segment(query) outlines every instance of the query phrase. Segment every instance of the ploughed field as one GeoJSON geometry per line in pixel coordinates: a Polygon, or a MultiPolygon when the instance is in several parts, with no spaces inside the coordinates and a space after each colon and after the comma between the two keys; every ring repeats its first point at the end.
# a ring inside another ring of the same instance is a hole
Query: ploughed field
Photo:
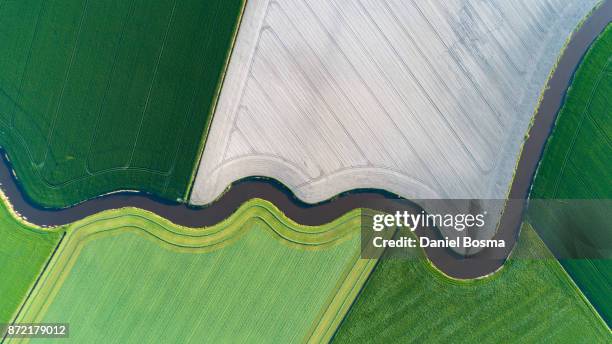
{"type": "Polygon", "coordinates": [[[359,260],[359,236],[360,210],[355,210],[324,226],[308,227],[292,223],[267,201],[254,200],[247,203],[226,221],[209,228],[195,229],[180,227],[150,213],[131,208],[104,212],[72,224],[58,251],[17,321],[70,322],[70,337],[57,342],[91,342],[102,341],[108,343],[177,342],[242,342],[246,341],[291,342],[329,338],[373,267],[373,261],[359,260]]]}
{"type": "Polygon", "coordinates": [[[612,24],[608,26],[593,44],[577,70],[538,169],[530,196],[529,220],[545,242],[558,257],[564,267],[607,322],[612,322],[612,300],[611,296],[612,264],[610,253],[612,242],[612,233],[610,229],[610,208],[612,196],[612,171],[609,166],[612,159],[612,41],[612,24]],[[558,199],[569,205],[564,210],[556,205],[561,202],[547,202],[546,199],[558,199]]]}
{"type": "Polygon", "coordinates": [[[351,309],[334,336],[334,343],[444,342],[463,343],[535,342],[544,340],[548,342],[607,342],[610,338],[609,330],[535,232],[529,225],[524,225],[517,245],[510,258],[500,270],[492,275],[478,280],[460,281],[447,278],[438,271],[425,259],[386,259],[379,262],[351,309]]]}
{"type": "Polygon", "coordinates": [[[243,2],[239,0],[157,0],[153,1],[133,0],[25,0],[1,2],[0,8],[0,145],[7,150],[25,191],[36,202],[45,206],[62,207],[105,193],[122,189],[136,189],[154,193],[169,199],[185,199],[201,149],[243,2]]]}
{"type": "Polygon", "coordinates": [[[510,1],[290,0],[251,0],[247,4],[214,118],[190,199],[193,204],[206,204],[215,199],[235,180],[252,175],[262,175],[274,178],[286,185],[303,201],[317,202],[354,188],[378,188],[390,191],[409,199],[458,198],[502,199],[506,197],[524,138],[540,94],[566,40],[579,22],[593,7],[597,1],[524,0],[510,1]]]}
{"type": "Polygon", "coordinates": [[[26,296],[34,284],[61,238],[63,229],[45,230],[28,225],[17,220],[12,216],[7,208],[6,202],[2,199],[0,203],[0,324],[8,323],[13,319],[26,296]]]}

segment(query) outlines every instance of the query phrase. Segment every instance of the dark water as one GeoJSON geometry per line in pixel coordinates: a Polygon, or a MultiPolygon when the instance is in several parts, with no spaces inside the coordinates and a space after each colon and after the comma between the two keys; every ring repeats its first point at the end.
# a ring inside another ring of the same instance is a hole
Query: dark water
{"type": "MultiPolygon", "coordinates": [[[[420,213],[419,200],[412,202],[382,190],[355,190],[341,194],[330,200],[315,204],[308,204],[297,199],[289,189],[274,180],[254,177],[235,182],[228,191],[213,203],[202,207],[194,207],[169,201],[140,192],[122,192],[101,196],[67,208],[59,209],[41,208],[25,196],[14,174],[9,160],[4,153],[0,169],[0,182],[5,193],[16,211],[33,223],[43,226],[53,226],[66,224],[105,210],[126,207],[137,207],[153,212],[178,224],[191,227],[211,226],[230,216],[240,205],[252,198],[261,198],[273,203],[290,218],[299,223],[307,225],[319,225],[329,222],[355,208],[367,208],[390,212],[409,210],[420,213]]],[[[486,275],[496,270],[503,264],[516,240],[532,180],[541,157],[543,149],[574,73],[582,57],[592,42],[612,19],[612,1],[607,1],[596,10],[573,36],[560,60],[544,94],[543,99],[523,150],[510,191],[510,199],[505,206],[495,239],[506,239],[507,247],[503,249],[487,249],[468,257],[461,256],[447,249],[427,249],[426,253],[435,265],[446,274],[459,278],[472,278],[486,275]]],[[[417,230],[417,235],[438,238],[440,233],[427,229],[417,230]]]]}

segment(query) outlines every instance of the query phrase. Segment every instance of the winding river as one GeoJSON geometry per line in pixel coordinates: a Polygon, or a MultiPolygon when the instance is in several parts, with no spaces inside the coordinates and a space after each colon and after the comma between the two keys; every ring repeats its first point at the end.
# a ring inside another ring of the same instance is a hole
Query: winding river
{"type": "MultiPolygon", "coordinates": [[[[119,192],[98,197],[68,208],[58,209],[41,208],[25,196],[5,153],[0,166],[0,182],[14,209],[32,223],[43,226],[53,226],[66,224],[105,210],[126,207],[137,207],[153,212],[178,224],[191,227],[198,227],[214,225],[231,215],[242,204],[253,197],[270,201],[294,221],[307,225],[319,225],[329,222],[354,208],[367,208],[389,212],[409,210],[420,213],[421,208],[415,203],[382,190],[354,190],[340,194],[332,199],[316,204],[308,204],[298,200],[289,189],[274,180],[254,177],[241,180],[232,184],[231,188],[216,201],[204,207],[195,207],[165,200],[155,196],[137,192],[119,192]]],[[[504,210],[494,239],[506,239],[506,248],[486,249],[465,258],[448,249],[434,248],[426,249],[426,253],[436,267],[448,275],[457,278],[473,278],[488,275],[501,267],[508,256],[517,238],[532,181],[546,143],[573,75],[584,54],[594,40],[612,19],[612,1],[607,1],[592,13],[573,35],[562,55],[554,72],[549,80],[528,138],[524,144],[504,210]]],[[[437,239],[440,235],[438,231],[422,228],[415,234],[437,239]]]]}

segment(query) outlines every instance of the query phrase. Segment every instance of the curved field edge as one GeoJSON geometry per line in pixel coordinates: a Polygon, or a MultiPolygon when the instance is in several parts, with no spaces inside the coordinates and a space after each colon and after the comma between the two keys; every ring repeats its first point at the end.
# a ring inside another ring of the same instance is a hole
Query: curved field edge
{"type": "MultiPolygon", "coordinates": [[[[360,226],[360,210],[354,210],[324,226],[312,227],[299,225],[289,220],[268,202],[256,199],[245,204],[233,215],[225,221],[215,226],[197,229],[176,226],[168,221],[153,214],[139,209],[127,208],[102,213],[72,224],[68,230],[68,234],[41,280],[40,287],[36,289],[26,303],[24,311],[17,321],[22,322],[41,320],[51,306],[67,277],[78,262],[82,252],[87,245],[99,239],[129,233],[142,237],[164,250],[179,253],[213,254],[230,248],[240,243],[255,228],[264,228],[271,240],[278,242],[292,251],[317,252],[328,251],[351,239],[351,262],[337,278],[337,282],[328,298],[325,293],[320,296],[325,299],[325,305],[313,321],[304,339],[313,342],[319,342],[325,337],[329,338],[335,329],[334,323],[328,321],[336,319],[338,314],[345,313],[373,267],[375,261],[359,259],[358,235],[360,226]]],[[[261,239],[254,244],[265,246],[261,239]]]]}
{"type": "MultiPolygon", "coordinates": [[[[510,186],[506,195],[506,198],[510,198],[511,192],[511,187],[514,182],[523,151],[525,147],[525,143],[528,139],[537,117],[542,107],[545,95],[550,86],[549,85],[558,68],[560,62],[572,39],[590,17],[604,5],[605,0],[602,0],[593,7],[580,21],[568,36],[559,52],[557,58],[548,75],[544,84],[545,85],[540,91],[536,106],[535,107],[527,128],[524,139],[519,149],[518,157],[516,160],[513,170],[510,186]]],[[[532,187],[538,169],[541,164],[541,159],[540,159],[533,174],[532,187]]],[[[564,94],[567,94],[571,88],[571,83],[564,94]]],[[[553,123],[553,128],[558,120],[558,116],[556,116],[555,123],[553,123]]],[[[527,199],[531,191],[531,187],[527,192],[527,199]]],[[[584,53],[588,55],[588,50],[584,53]]],[[[549,140],[550,136],[545,143],[549,140]]]]}
{"type": "Polygon", "coordinates": [[[140,190],[171,200],[184,200],[190,189],[190,179],[200,155],[229,54],[238,25],[237,19],[244,6],[244,0],[211,2],[183,1],[170,11],[171,1],[157,2],[155,8],[132,2],[108,1],[90,2],[77,0],[62,4],[47,3],[43,1],[7,3],[2,5],[3,45],[0,49],[5,57],[0,63],[0,111],[0,145],[7,149],[24,190],[35,203],[46,207],[63,208],[116,190],[140,190]],[[156,22],[167,13],[169,17],[166,36],[155,31],[166,24],[156,22]],[[119,110],[112,108],[118,102],[116,98],[122,98],[119,110]],[[188,92],[178,92],[179,87],[188,87],[188,92]],[[140,68],[130,68],[136,59],[140,68]],[[198,63],[203,54],[207,64],[198,63]],[[113,139],[105,137],[109,130],[113,139]],[[112,96],[124,91],[121,97],[112,96]],[[90,168],[92,163],[101,167],[90,168]],[[123,68],[130,72],[117,72],[123,68]]]}
{"type": "Polygon", "coordinates": [[[71,241],[78,241],[93,235],[98,235],[120,229],[126,225],[158,240],[171,247],[182,248],[200,248],[208,250],[217,249],[240,235],[248,228],[247,224],[252,221],[263,221],[277,237],[299,248],[319,248],[329,246],[346,237],[356,233],[360,225],[361,209],[355,209],[327,224],[319,226],[308,226],[299,224],[288,218],[270,202],[260,199],[252,199],[241,206],[238,210],[225,220],[211,227],[191,228],[175,224],[166,219],[148,211],[136,208],[124,208],[106,211],[86,218],[71,224],[68,230],[71,241]]]}
{"type": "Polygon", "coordinates": [[[575,73],[571,84],[568,88],[566,95],[543,153],[542,159],[538,167],[532,188],[530,198],[548,198],[558,196],[558,186],[562,171],[558,170],[552,163],[557,153],[566,153],[562,162],[569,153],[565,148],[569,145],[573,145],[577,135],[574,121],[578,118],[578,122],[589,116],[589,109],[594,95],[610,61],[609,56],[605,53],[609,50],[612,40],[612,24],[608,24],[606,28],[594,42],[583,58],[575,73]],[[569,142],[561,141],[567,130],[574,134],[569,142]],[[558,178],[546,178],[549,173],[558,178]],[[565,128],[565,122],[569,128],[565,128]]]}
{"type": "Polygon", "coordinates": [[[461,281],[447,278],[423,259],[396,259],[380,260],[350,310],[333,337],[333,343],[349,343],[366,341],[375,343],[432,341],[437,342],[535,342],[543,340],[562,342],[588,341],[593,342],[606,342],[611,337],[608,327],[530,226],[526,222],[521,232],[519,243],[504,267],[494,274],[477,280],[461,281]]]}
{"type": "MultiPolygon", "coordinates": [[[[528,211],[528,220],[541,236],[546,244],[561,258],[560,262],[609,325],[612,320],[612,306],[609,295],[612,272],[612,261],[603,255],[586,254],[588,259],[570,259],[580,257],[570,252],[576,238],[585,238],[586,242],[609,243],[612,238],[603,221],[609,220],[605,209],[599,209],[594,201],[590,203],[592,207],[588,222],[581,218],[569,226],[558,220],[558,212],[563,209],[544,199],[610,199],[612,195],[612,187],[609,181],[612,176],[608,165],[612,155],[611,132],[612,124],[609,109],[612,105],[609,95],[612,88],[612,71],[610,53],[612,46],[612,25],[608,24],[606,28],[600,35],[585,55],[575,74],[544,152],[536,174],[530,197],[537,202],[531,202],[528,211]]],[[[566,208],[568,212],[583,211],[579,204],[576,209],[566,208]]]]}

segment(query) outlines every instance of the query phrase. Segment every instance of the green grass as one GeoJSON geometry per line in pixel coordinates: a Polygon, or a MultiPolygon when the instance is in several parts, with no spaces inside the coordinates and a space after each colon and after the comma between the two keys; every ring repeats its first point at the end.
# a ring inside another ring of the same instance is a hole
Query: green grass
{"type": "Polygon", "coordinates": [[[526,224],[520,236],[519,243],[509,260],[502,269],[491,276],[479,280],[459,281],[448,278],[434,269],[426,259],[389,259],[380,261],[334,338],[334,343],[389,343],[396,342],[485,343],[534,342],[569,343],[583,342],[596,343],[609,341],[611,337],[609,330],[581,294],[533,230],[526,224]]]}
{"type": "MultiPolygon", "coordinates": [[[[612,70],[612,25],[608,25],[585,56],[577,71],[557,120],[553,133],[547,144],[541,164],[538,169],[530,197],[532,199],[612,199],[612,170],[609,165],[612,160],[612,70]]],[[[580,253],[566,252],[563,245],[572,245],[579,238],[589,241],[592,246],[604,245],[609,252],[612,241],[612,233],[609,229],[609,202],[599,204],[592,202],[588,209],[581,209],[573,212],[579,215],[589,210],[588,214],[568,225],[559,212],[546,209],[541,202],[534,202],[529,212],[529,220],[548,246],[562,258],[581,258],[580,253]]],[[[561,263],[602,316],[608,323],[612,322],[612,262],[611,257],[588,254],[583,257],[591,259],[561,259],[561,263]]]]}
{"type": "Polygon", "coordinates": [[[244,0],[47,0],[3,1],[0,5],[0,131],[0,145],[7,150],[26,192],[34,201],[45,206],[62,207],[108,192],[125,189],[143,190],[170,199],[185,199],[211,117],[211,113],[244,0]]]}
{"type": "Polygon", "coordinates": [[[62,230],[44,231],[27,225],[15,219],[6,208],[5,202],[0,201],[0,324],[10,322],[13,318],[58,243],[62,235],[62,230]]]}
{"type": "Polygon", "coordinates": [[[177,342],[268,342],[286,343],[306,340],[315,332],[317,323],[332,304],[332,300],[344,283],[353,283],[352,268],[359,264],[359,211],[354,211],[329,224],[318,227],[304,227],[291,222],[267,202],[256,200],[249,202],[228,220],[214,227],[194,230],[180,227],[147,212],[130,208],[101,213],[72,225],[56,256],[18,321],[70,322],[70,338],[57,340],[61,343],[105,342],[110,343],[177,342]]]}

